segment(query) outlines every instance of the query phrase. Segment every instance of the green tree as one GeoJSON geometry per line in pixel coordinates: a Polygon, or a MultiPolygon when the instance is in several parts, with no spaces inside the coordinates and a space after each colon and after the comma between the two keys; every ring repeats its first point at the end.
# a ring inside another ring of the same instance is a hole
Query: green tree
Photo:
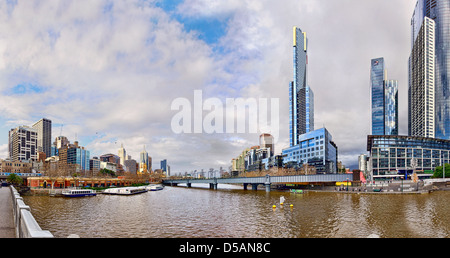
{"type": "MultiPolygon", "coordinates": [[[[440,167],[436,167],[433,176],[433,178],[443,178],[443,166],[438,166],[440,167]]],[[[445,176],[446,178],[450,178],[450,164],[445,164],[445,176]]]]}
{"type": "Polygon", "coordinates": [[[104,168],[100,170],[100,173],[104,175],[110,175],[112,177],[116,177],[116,173],[114,171],[106,169],[107,168],[104,168]]]}
{"type": "Polygon", "coordinates": [[[7,181],[14,185],[19,185],[23,183],[23,179],[19,176],[13,173],[8,176],[7,181]]]}

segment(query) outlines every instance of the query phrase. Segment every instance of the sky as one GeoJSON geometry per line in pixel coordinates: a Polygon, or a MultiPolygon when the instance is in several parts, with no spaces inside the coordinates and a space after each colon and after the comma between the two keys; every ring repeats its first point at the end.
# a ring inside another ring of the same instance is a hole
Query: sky
{"type": "Polygon", "coordinates": [[[214,98],[226,104],[226,98],[279,99],[279,112],[278,137],[275,148],[276,153],[289,146],[288,87],[293,78],[292,26],[296,26],[308,33],[308,83],[315,93],[315,129],[327,127],[339,149],[339,158],[347,167],[357,168],[358,155],[366,152],[367,137],[371,129],[370,100],[370,59],[384,57],[389,79],[399,80],[399,130],[401,135],[407,135],[407,105],[408,59],[410,52],[410,21],[416,0],[282,0],[278,1],[264,0],[125,0],[121,1],[103,0],[1,0],[0,6],[0,159],[8,156],[8,131],[20,125],[31,125],[43,117],[53,120],[52,138],[63,135],[85,147],[95,156],[110,153],[117,154],[121,143],[131,157],[137,160],[144,147],[152,158],[154,169],[160,168],[160,160],[167,159],[173,173],[221,167],[228,169],[232,160],[246,148],[258,145],[260,132],[200,133],[175,133],[171,126],[172,119],[179,112],[170,108],[173,101],[180,98],[189,100],[194,107],[194,91],[202,90],[203,99],[214,98]]]}

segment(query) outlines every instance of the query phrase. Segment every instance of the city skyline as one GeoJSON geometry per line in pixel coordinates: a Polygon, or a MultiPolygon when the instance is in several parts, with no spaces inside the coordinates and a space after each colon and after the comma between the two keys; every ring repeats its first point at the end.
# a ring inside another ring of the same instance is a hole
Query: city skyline
{"type": "MultiPolygon", "coordinates": [[[[368,60],[381,55],[389,61],[390,78],[399,80],[399,134],[407,135],[407,76],[410,39],[410,22],[416,1],[390,1],[364,2],[347,0],[339,3],[318,0],[290,1],[282,4],[269,1],[216,1],[186,0],[182,1],[136,1],[112,4],[108,1],[88,1],[66,2],[43,1],[36,5],[21,1],[0,4],[1,22],[0,28],[5,36],[0,41],[0,102],[1,120],[0,157],[7,157],[7,135],[9,130],[23,124],[31,124],[44,116],[52,120],[52,137],[63,135],[77,140],[91,152],[91,156],[117,151],[122,142],[131,156],[138,157],[143,145],[156,162],[167,158],[173,172],[212,167],[229,167],[231,158],[237,156],[241,150],[258,142],[259,134],[174,134],[170,129],[170,120],[174,113],[170,109],[171,100],[179,97],[192,98],[193,90],[202,89],[205,97],[216,97],[223,100],[228,97],[280,98],[280,114],[288,114],[288,94],[286,87],[292,79],[292,27],[297,25],[308,33],[310,61],[308,71],[308,84],[313,86],[315,98],[315,128],[325,127],[333,133],[333,139],[339,147],[339,159],[348,166],[357,165],[359,154],[365,153],[367,136],[370,132],[370,84],[368,60]]],[[[289,145],[289,117],[280,115],[280,138],[275,147],[278,152],[289,145]]]]}

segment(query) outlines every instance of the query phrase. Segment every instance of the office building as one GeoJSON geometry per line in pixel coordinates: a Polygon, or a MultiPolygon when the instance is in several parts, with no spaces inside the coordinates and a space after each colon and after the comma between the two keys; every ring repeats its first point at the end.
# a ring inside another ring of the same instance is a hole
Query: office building
{"type": "Polygon", "coordinates": [[[416,35],[415,40],[409,61],[408,116],[408,135],[432,138],[435,138],[435,43],[435,23],[432,19],[425,17],[419,31],[416,35]]]}
{"type": "Polygon", "coordinates": [[[314,94],[308,84],[307,75],[308,58],[307,53],[307,41],[306,32],[302,32],[300,28],[294,27],[293,31],[294,81],[290,82],[289,91],[289,98],[290,102],[289,107],[289,120],[290,146],[298,145],[298,136],[300,135],[314,130],[314,94]]]}
{"type": "Polygon", "coordinates": [[[274,141],[274,137],[270,134],[264,133],[260,135],[259,142],[261,148],[266,148],[270,149],[270,156],[274,156],[274,152],[275,152],[274,148],[275,146],[274,141]]]}
{"type": "Polygon", "coordinates": [[[32,129],[33,128],[37,130],[37,151],[40,152],[44,152],[48,158],[51,156],[51,152],[52,130],[52,124],[51,120],[44,118],[37,122],[32,125],[32,129]]]}
{"type": "Polygon", "coordinates": [[[118,151],[118,155],[120,159],[120,164],[123,166],[125,166],[125,160],[127,160],[126,150],[124,148],[122,143],[121,146],[118,151]]]}
{"type": "Polygon", "coordinates": [[[161,163],[161,170],[167,173],[168,169],[167,171],[167,159],[163,159],[165,160],[161,160],[160,165],[161,163]]]}
{"type": "Polygon", "coordinates": [[[115,173],[118,172],[117,165],[117,163],[102,161],[100,161],[100,170],[105,169],[112,171],[115,173]]]}
{"type": "Polygon", "coordinates": [[[67,137],[63,136],[60,136],[56,137],[54,142],[53,144],[56,148],[57,150],[61,148],[69,145],[70,143],[70,142],[67,137]]]}
{"type": "Polygon", "coordinates": [[[93,175],[97,175],[100,170],[100,163],[101,161],[97,158],[99,157],[93,157],[93,158],[89,160],[89,170],[92,171],[93,175]]]}
{"type": "Polygon", "coordinates": [[[137,173],[137,168],[136,170],[137,164],[136,160],[132,159],[126,159],[124,163],[125,171],[135,174],[137,173]]]}
{"type": "Polygon", "coordinates": [[[139,172],[143,172],[150,171],[151,169],[149,162],[149,158],[148,154],[145,149],[145,145],[144,148],[142,152],[140,154],[140,159],[139,172]]]}
{"type": "Polygon", "coordinates": [[[384,82],[386,78],[384,62],[384,58],[371,59],[371,83],[372,117],[372,135],[384,135],[384,116],[384,82]]]}
{"type": "Polygon", "coordinates": [[[367,163],[367,156],[366,154],[362,154],[358,156],[358,168],[360,171],[365,172],[368,170],[367,163]]]}
{"type": "Polygon", "coordinates": [[[338,153],[338,149],[336,145],[332,140],[332,136],[325,127],[317,130],[299,136],[299,144],[283,150],[282,154],[284,157],[283,163],[288,167],[295,168],[299,168],[304,165],[313,166],[316,168],[318,174],[330,174],[337,173],[338,153]]]}
{"type": "Polygon", "coordinates": [[[385,102],[384,104],[385,108],[384,112],[385,120],[385,135],[398,135],[398,80],[385,80],[385,102]]]}
{"type": "Polygon", "coordinates": [[[371,81],[372,125],[372,135],[398,135],[398,82],[395,80],[387,80],[387,71],[385,68],[384,58],[371,59],[371,81]]]}
{"type": "MultiPolygon", "coordinates": [[[[411,21],[411,48],[413,49],[416,41],[420,38],[420,31],[423,26],[426,16],[435,22],[434,39],[435,59],[434,63],[435,91],[435,137],[442,139],[450,139],[450,87],[449,83],[450,75],[450,2],[447,0],[418,0],[411,21]]],[[[430,41],[426,46],[427,48],[432,46],[434,43],[430,41]]]]}
{"type": "Polygon", "coordinates": [[[78,141],[75,141],[74,144],[70,144],[64,145],[58,149],[59,163],[60,167],[63,168],[68,169],[72,172],[89,171],[90,169],[90,152],[83,147],[79,146],[78,141]]]}
{"type": "Polygon", "coordinates": [[[398,179],[400,175],[410,177],[415,170],[419,178],[427,178],[431,176],[435,168],[445,163],[449,163],[450,141],[441,139],[410,136],[377,136],[369,135],[367,149],[370,152],[369,157],[369,165],[372,169],[373,179],[398,179]]]}
{"type": "Polygon", "coordinates": [[[9,131],[9,141],[8,145],[9,149],[9,156],[11,161],[22,161],[37,160],[37,134],[38,134],[37,130],[27,126],[20,126],[16,128],[9,131]]]}

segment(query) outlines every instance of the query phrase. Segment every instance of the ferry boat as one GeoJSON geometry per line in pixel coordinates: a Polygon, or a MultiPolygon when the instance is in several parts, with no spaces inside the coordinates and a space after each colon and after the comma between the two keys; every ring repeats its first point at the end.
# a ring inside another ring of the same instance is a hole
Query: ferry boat
{"type": "Polygon", "coordinates": [[[146,187],[122,187],[120,188],[112,188],[106,189],[102,192],[105,194],[120,195],[131,195],[136,194],[143,193],[148,191],[146,187]]]}
{"type": "Polygon", "coordinates": [[[160,184],[150,184],[152,185],[148,185],[147,188],[146,186],[147,190],[152,191],[157,191],[165,189],[163,188],[165,187],[160,184]]]}
{"type": "Polygon", "coordinates": [[[62,195],[66,197],[79,197],[92,196],[96,196],[96,194],[95,190],[87,189],[67,189],[62,192],[62,195]]]}

